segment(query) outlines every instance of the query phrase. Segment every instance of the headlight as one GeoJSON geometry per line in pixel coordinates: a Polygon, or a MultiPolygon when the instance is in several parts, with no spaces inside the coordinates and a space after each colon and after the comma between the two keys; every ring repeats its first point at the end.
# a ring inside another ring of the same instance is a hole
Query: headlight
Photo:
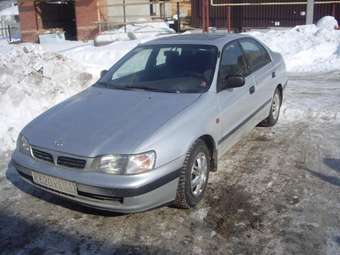
{"type": "Polygon", "coordinates": [[[153,151],[145,153],[134,155],[130,155],[129,158],[127,166],[125,172],[127,174],[135,174],[144,172],[153,169],[155,164],[156,156],[154,151],[153,151]]]}
{"type": "Polygon", "coordinates": [[[28,141],[24,136],[20,134],[17,141],[17,147],[21,153],[25,154],[29,156],[31,156],[31,147],[28,141]]]}
{"type": "Polygon", "coordinates": [[[109,155],[101,156],[95,159],[93,163],[93,168],[110,174],[125,174],[129,175],[142,173],[153,169],[155,164],[156,156],[154,150],[149,152],[132,155],[109,155]]]}

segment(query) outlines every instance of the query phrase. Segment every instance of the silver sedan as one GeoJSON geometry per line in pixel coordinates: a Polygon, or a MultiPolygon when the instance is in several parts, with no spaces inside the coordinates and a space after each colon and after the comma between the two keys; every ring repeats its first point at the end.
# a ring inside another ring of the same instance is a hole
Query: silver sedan
{"type": "Polygon", "coordinates": [[[30,123],[23,129],[18,139],[17,148],[13,155],[13,162],[19,174],[29,183],[44,190],[91,207],[121,212],[136,212],[171,203],[180,208],[191,208],[198,204],[203,197],[208,182],[209,174],[216,171],[218,159],[233,145],[257,125],[272,126],[278,121],[284,89],[287,83],[286,69],[281,55],[272,51],[259,41],[246,35],[210,33],[182,35],[157,39],[138,46],[121,59],[109,70],[102,72],[102,77],[91,87],[45,112],[30,123]]]}

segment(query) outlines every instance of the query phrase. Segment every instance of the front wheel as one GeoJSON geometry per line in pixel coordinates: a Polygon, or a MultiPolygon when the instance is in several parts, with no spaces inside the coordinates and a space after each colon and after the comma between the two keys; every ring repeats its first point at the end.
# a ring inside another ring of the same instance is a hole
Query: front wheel
{"type": "Polygon", "coordinates": [[[258,125],[266,127],[271,127],[275,125],[277,122],[279,118],[281,105],[282,103],[282,97],[279,88],[277,88],[274,93],[274,95],[272,99],[272,102],[270,112],[267,118],[258,125]]]}
{"type": "Polygon", "coordinates": [[[191,148],[187,154],[186,157],[179,180],[176,197],[174,204],[177,208],[187,209],[196,206],[200,202],[203,197],[208,181],[210,166],[211,158],[211,154],[208,149],[204,141],[198,140],[191,148]]]}

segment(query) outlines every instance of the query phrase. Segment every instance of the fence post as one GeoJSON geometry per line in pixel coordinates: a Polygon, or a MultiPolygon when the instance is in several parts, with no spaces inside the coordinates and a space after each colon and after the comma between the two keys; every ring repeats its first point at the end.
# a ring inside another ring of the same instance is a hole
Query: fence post
{"type": "Polygon", "coordinates": [[[177,0],[177,32],[180,33],[181,29],[180,13],[180,4],[177,0]]]}
{"type": "Polygon", "coordinates": [[[231,20],[232,22],[231,15],[231,6],[228,6],[228,29],[227,27],[228,32],[231,32],[231,20]]]}
{"type": "Polygon", "coordinates": [[[308,0],[307,5],[307,11],[306,20],[306,24],[313,24],[314,16],[314,0],[308,0]]]}
{"type": "Polygon", "coordinates": [[[203,32],[208,32],[209,22],[209,10],[210,5],[208,0],[203,0],[202,9],[202,26],[203,32]]]}
{"type": "Polygon", "coordinates": [[[123,15],[124,29],[125,34],[127,32],[126,19],[126,2],[127,1],[123,0],[123,15]]]}
{"type": "Polygon", "coordinates": [[[163,19],[167,18],[166,17],[166,4],[164,1],[162,7],[163,11],[162,9],[163,15],[163,19]]]}
{"type": "Polygon", "coordinates": [[[8,30],[9,42],[13,41],[12,40],[11,36],[12,38],[11,33],[11,28],[9,24],[7,28],[8,28],[8,30]]]}
{"type": "Polygon", "coordinates": [[[8,31],[7,28],[8,30],[7,25],[4,21],[2,27],[2,28],[4,32],[4,38],[7,39],[8,37],[8,31]]]}

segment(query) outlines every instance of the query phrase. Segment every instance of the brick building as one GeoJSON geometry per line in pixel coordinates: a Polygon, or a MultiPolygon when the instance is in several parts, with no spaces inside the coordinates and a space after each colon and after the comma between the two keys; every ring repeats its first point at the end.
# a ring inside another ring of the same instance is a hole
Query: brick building
{"type": "Polygon", "coordinates": [[[60,28],[64,30],[66,39],[72,40],[76,39],[83,40],[92,39],[97,32],[97,28],[96,23],[98,18],[97,9],[97,0],[76,0],[72,1],[66,0],[61,0],[57,1],[53,0],[39,1],[19,0],[18,2],[21,27],[22,40],[28,42],[37,42],[39,33],[45,30],[60,28]]]}
{"type": "MultiPolygon", "coordinates": [[[[139,22],[142,20],[146,22],[172,16],[176,13],[176,1],[164,0],[166,1],[140,0],[47,0],[18,0],[22,37],[22,41],[34,42],[38,41],[39,34],[47,31],[56,29],[65,31],[66,40],[84,40],[93,39],[98,32],[104,28],[102,26],[110,28],[121,25],[125,22],[139,22]]],[[[178,0],[182,3],[181,11],[189,13],[189,9],[191,10],[190,0],[178,0]]]]}

